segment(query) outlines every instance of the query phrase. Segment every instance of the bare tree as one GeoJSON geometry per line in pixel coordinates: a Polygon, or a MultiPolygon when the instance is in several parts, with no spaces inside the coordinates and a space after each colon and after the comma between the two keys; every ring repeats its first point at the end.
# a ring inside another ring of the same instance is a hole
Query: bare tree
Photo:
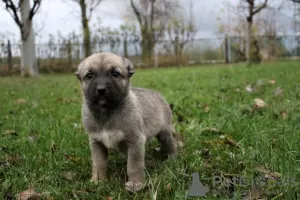
{"type": "Polygon", "coordinates": [[[176,8],[177,3],[173,0],[130,0],[131,7],[136,18],[139,24],[142,38],[141,44],[143,56],[143,60],[150,59],[152,56],[154,47],[159,38],[164,35],[164,29],[167,22],[175,13],[174,11],[176,8]]]}
{"type": "Polygon", "coordinates": [[[30,0],[19,0],[17,5],[13,0],[1,0],[5,5],[6,9],[13,18],[15,22],[18,26],[20,30],[21,36],[22,45],[21,60],[21,75],[25,75],[36,76],[38,75],[38,69],[36,61],[35,39],[34,35],[32,22],[35,15],[39,9],[41,4],[42,0],[33,0],[33,7],[30,6],[30,0]]]}
{"type": "MultiPolygon", "coordinates": [[[[249,62],[250,58],[250,51],[252,42],[251,37],[252,39],[252,28],[254,16],[260,12],[262,10],[267,7],[268,0],[263,0],[263,2],[259,4],[258,5],[259,0],[241,0],[246,4],[247,14],[247,18],[246,16],[247,24],[247,28],[246,47],[246,57],[249,62]]],[[[240,5],[242,6],[243,9],[244,7],[244,5],[240,5]]]]}
{"type": "Polygon", "coordinates": [[[83,37],[84,47],[85,57],[88,57],[91,53],[91,34],[89,24],[89,22],[91,18],[93,13],[97,8],[103,0],[70,0],[72,1],[76,3],[76,4],[80,6],[81,14],[81,21],[83,32],[83,37]]]}
{"type": "Polygon", "coordinates": [[[174,48],[174,52],[176,56],[177,67],[178,65],[179,67],[182,63],[182,56],[184,48],[185,47],[187,43],[192,42],[197,32],[196,26],[194,23],[192,12],[189,21],[184,13],[183,12],[181,16],[179,13],[177,18],[173,18],[173,20],[169,22],[167,30],[169,37],[171,40],[174,48]]]}

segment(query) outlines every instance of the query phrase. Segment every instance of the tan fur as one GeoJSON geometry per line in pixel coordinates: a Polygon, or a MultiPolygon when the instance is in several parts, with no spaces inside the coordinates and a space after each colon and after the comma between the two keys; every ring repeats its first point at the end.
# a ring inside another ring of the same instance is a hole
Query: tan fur
{"type": "MultiPolygon", "coordinates": [[[[89,135],[90,146],[93,164],[92,169],[92,180],[96,181],[100,179],[105,179],[107,175],[107,158],[109,149],[114,149],[128,154],[127,167],[128,181],[126,184],[126,188],[130,185],[139,185],[144,182],[144,171],[145,165],[144,161],[145,155],[145,143],[156,136],[162,145],[162,152],[170,156],[175,156],[177,147],[173,134],[175,132],[171,123],[172,119],[172,115],[170,107],[160,93],[152,90],[140,88],[131,88],[129,79],[134,72],[132,63],[127,59],[123,58],[111,53],[98,53],[92,55],[81,62],[76,73],[77,77],[81,81],[83,96],[82,115],[82,119],[85,129],[89,135]],[[105,88],[105,94],[98,94],[98,88],[105,88]]],[[[140,187],[131,190],[138,191],[140,187]]]]}

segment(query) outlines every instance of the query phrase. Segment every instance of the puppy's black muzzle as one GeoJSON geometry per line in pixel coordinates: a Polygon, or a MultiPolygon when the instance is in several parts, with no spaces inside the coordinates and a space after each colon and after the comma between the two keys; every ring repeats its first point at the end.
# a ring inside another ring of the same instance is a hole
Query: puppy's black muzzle
{"type": "Polygon", "coordinates": [[[105,87],[98,87],[96,90],[96,94],[100,96],[102,96],[106,95],[107,91],[107,88],[105,87]]]}

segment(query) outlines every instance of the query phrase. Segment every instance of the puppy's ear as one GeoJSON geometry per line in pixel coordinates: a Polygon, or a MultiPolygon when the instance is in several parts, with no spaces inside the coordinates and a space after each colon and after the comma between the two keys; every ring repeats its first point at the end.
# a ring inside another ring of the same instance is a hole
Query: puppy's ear
{"type": "Polygon", "coordinates": [[[128,77],[131,77],[135,72],[133,64],[130,60],[124,57],[123,58],[125,64],[126,70],[127,68],[128,77]]]}
{"type": "Polygon", "coordinates": [[[77,71],[73,74],[78,78],[76,79],[80,80],[80,75],[79,71],[77,71]]]}

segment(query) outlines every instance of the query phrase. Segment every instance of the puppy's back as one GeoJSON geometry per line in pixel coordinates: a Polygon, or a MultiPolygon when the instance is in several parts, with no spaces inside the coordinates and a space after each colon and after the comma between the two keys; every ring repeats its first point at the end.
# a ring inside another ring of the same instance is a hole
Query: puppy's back
{"type": "Polygon", "coordinates": [[[172,113],[171,109],[169,105],[163,96],[158,92],[150,89],[142,88],[131,88],[132,92],[136,95],[138,101],[138,105],[142,113],[141,112],[146,128],[150,130],[150,132],[158,132],[164,126],[166,126],[171,125],[172,119],[172,113]]]}

